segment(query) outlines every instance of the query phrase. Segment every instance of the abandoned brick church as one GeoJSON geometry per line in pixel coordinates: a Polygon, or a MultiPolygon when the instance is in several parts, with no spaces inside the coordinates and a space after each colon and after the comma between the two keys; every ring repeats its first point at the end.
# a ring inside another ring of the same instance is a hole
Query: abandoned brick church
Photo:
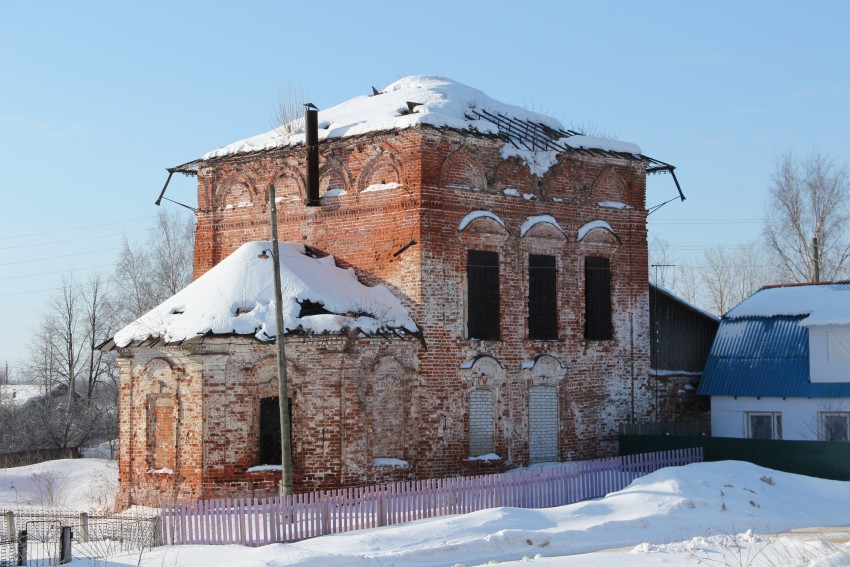
{"type": "Polygon", "coordinates": [[[673,168],[646,156],[633,144],[584,136],[564,129],[555,119],[500,103],[469,87],[440,77],[411,77],[318,113],[318,144],[311,145],[302,120],[230,145],[169,171],[198,176],[198,204],[195,249],[195,283],[119,333],[102,348],[118,349],[120,372],[120,504],[157,504],[161,499],[274,495],[278,490],[280,462],[275,328],[269,325],[271,264],[262,258],[270,237],[268,187],[274,184],[283,266],[286,341],[295,485],[297,490],[498,471],[539,462],[599,457],[615,453],[617,425],[653,412],[649,373],[646,174],[673,168]],[[318,189],[311,189],[306,159],[310,151],[318,152],[318,189]]]}

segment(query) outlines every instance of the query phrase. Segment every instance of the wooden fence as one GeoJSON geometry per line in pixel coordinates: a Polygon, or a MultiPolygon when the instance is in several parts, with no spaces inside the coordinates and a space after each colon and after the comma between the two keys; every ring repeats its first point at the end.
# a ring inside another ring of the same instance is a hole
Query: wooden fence
{"type": "Polygon", "coordinates": [[[237,544],[256,546],[279,542],[292,542],[323,535],[396,524],[426,518],[466,513],[497,507],[543,508],[563,505],[600,497],[623,488],[636,478],[667,466],[678,466],[702,461],[702,450],[697,448],[559,464],[492,475],[426,480],[298,494],[281,498],[174,501],[164,504],[162,514],[163,544],[237,544]]]}

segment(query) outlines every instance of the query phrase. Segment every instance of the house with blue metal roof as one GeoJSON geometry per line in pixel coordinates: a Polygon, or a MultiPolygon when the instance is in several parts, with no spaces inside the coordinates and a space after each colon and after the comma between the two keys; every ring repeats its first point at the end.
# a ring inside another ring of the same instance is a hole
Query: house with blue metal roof
{"type": "Polygon", "coordinates": [[[698,392],[711,397],[712,436],[744,438],[850,441],[850,282],[837,283],[771,286],[760,289],[723,316],[708,358],[698,392]]]}

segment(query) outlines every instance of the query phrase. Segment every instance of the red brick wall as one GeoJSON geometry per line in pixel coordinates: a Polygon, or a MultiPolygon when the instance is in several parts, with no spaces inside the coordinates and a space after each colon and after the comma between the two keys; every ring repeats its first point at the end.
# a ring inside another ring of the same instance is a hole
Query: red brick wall
{"type": "MultiPolygon", "coordinates": [[[[321,190],[342,189],[345,194],[323,198],[321,207],[304,207],[304,148],[286,149],[210,161],[200,169],[195,275],[199,276],[247,240],[269,240],[267,186],[275,183],[281,241],[301,242],[335,256],[339,265],[353,267],[363,282],[387,285],[403,302],[422,330],[422,344],[402,341],[375,342],[334,338],[295,339],[293,362],[293,423],[297,482],[302,487],[360,484],[386,479],[490,472],[528,463],[528,393],[531,386],[546,385],[556,388],[561,416],[557,440],[560,459],[593,458],[615,452],[617,423],[651,415],[653,399],[647,380],[649,364],[645,164],[636,160],[577,152],[566,153],[542,178],[534,176],[521,159],[501,157],[502,140],[425,127],[331,141],[321,144],[321,190]],[[498,341],[469,340],[466,331],[466,251],[473,249],[500,253],[501,337],[498,341]],[[558,341],[532,341],[527,336],[528,254],[545,254],[557,257],[558,341]],[[614,338],[608,341],[584,340],[584,257],[601,256],[611,259],[614,338]],[[493,391],[496,462],[468,461],[468,394],[477,387],[493,391]],[[615,233],[597,229],[578,241],[578,229],[593,220],[605,220],[615,233]],[[372,458],[404,458],[410,468],[372,467],[372,458]],[[540,223],[523,235],[523,224],[534,215],[551,215],[559,227],[540,223]],[[472,211],[489,211],[504,223],[481,217],[459,231],[461,220],[472,211]],[[389,190],[365,191],[370,185],[400,183],[389,190]],[[396,257],[392,254],[413,239],[418,243],[396,257]],[[624,203],[628,208],[601,207],[606,200],[624,203]]],[[[229,493],[262,494],[274,492],[274,475],[245,474],[256,462],[256,396],[274,395],[267,362],[270,346],[237,341],[189,356],[178,349],[162,355],[185,359],[189,377],[203,374],[203,408],[201,421],[178,425],[177,439],[192,439],[196,447],[177,451],[178,493],[209,497],[229,493]]],[[[129,453],[122,451],[122,493],[132,500],[150,499],[154,491],[134,486],[145,481],[150,487],[163,480],[126,465],[127,457],[141,463],[143,448],[133,443],[129,453]]],[[[144,423],[136,413],[132,425],[122,420],[122,440],[140,433],[144,423]]],[[[136,351],[132,373],[138,380],[144,373],[138,365],[155,354],[136,351]]],[[[126,398],[136,386],[122,384],[122,408],[126,398]]]]}

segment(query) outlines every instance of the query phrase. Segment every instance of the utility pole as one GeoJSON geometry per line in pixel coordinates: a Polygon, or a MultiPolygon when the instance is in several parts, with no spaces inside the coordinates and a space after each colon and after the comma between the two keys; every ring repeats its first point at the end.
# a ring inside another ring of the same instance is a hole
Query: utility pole
{"type": "Polygon", "coordinates": [[[276,207],[275,192],[274,185],[269,185],[269,198],[271,221],[271,250],[273,262],[276,324],[276,339],[279,386],[279,404],[281,443],[282,477],[279,489],[281,497],[293,494],[292,456],[291,443],[290,416],[288,398],[288,383],[286,365],[284,338],[284,325],[282,309],[282,297],[276,207]]]}

